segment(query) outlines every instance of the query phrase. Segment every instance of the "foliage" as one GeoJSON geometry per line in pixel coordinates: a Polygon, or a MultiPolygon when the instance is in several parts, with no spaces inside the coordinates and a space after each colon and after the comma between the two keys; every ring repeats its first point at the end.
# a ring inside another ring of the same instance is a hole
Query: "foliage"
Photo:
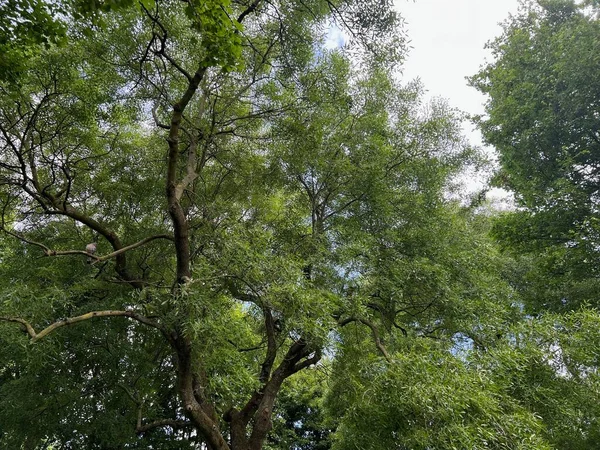
{"type": "Polygon", "coordinates": [[[359,398],[350,403],[346,401],[347,396],[338,391],[342,401],[337,400],[333,407],[351,404],[351,408],[345,408],[334,449],[356,448],[373,449],[399,448],[403,449],[506,448],[539,449],[551,448],[540,435],[542,424],[538,418],[509,396],[503,396],[500,389],[483,369],[474,370],[447,351],[421,341],[417,341],[394,359],[394,364],[387,367],[376,361],[371,361],[352,370],[351,380],[343,380],[359,398]]]}
{"type": "Polygon", "coordinates": [[[333,431],[329,426],[323,404],[325,393],[327,389],[328,369],[324,364],[316,368],[302,372],[292,379],[288,385],[282,390],[274,416],[274,428],[271,436],[264,448],[304,450],[329,450],[331,446],[331,435],[333,431]]]}
{"type": "Polygon", "coordinates": [[[502,169],[496,178],[499,185],[514,190],[517,202],[524,210],[503,217],[495,228],[500,240],[520,252],[532,252],[539,256],[538,269],[528,272],[530,306],[558,309],[562,308],[575,309],[583,302],[597,302],[598,238],[598,174],[600,147],[597,112],[600,99],[597,73],[600,68],[599,47],[600,24],[594,14],[597,8],[593,4],[588,8],[571,1],[526,2],[523,12],[506,23],[504,34],[491,44],[495,60],[470,80],[478,89],[489,96],[486,118],[482,119],[481,126],[485,139],[499,150],[502,169]]]}
{"type": "Polygon", "coordinates": [[[598,239],[597,226],[598,204],[598,86],[597,82],[599,33],[597,2],[557,1],[526,1],[520,13],[506,21],[503,35],[491,43],[495,60],[470,80],[474,86],[489,96],[485,116],[479,120],[486,141],[498,148],[501,167],[496,179],[496,184],[514,190],[517,208],[494,219],[493,234],[504,250],[515,258],[506,267],[504,275],[515,291],[526,317],[501,336],[506,340],[478,359],[480,365],[487,358],[500,384],[510,388],[506,391],[539,416],[545,427],[542,434],[552,448],[594,448],[597,438],[597,365],[595,348],[598,293],[598,239]]]}
{"type": "Polygon", "coordinates": [[[2,206],[0,249],[0,442],[1,448],[208,448],[218,450],[365,448],[550,448],[570,441],[583,448],[593,442],[597,410],[595,374],[597,361],[586,352],[586,342],[596,343],[594,311],[535,318],[526,317],[517,275],[524,266],[500,253],[489,235],[489,219],[447,198],[449,189],[463,169],[482,161],[461,135],[461,115],[442,101],[425,103],[420,83],[399,83],[393,70],[405,53],[405,40],[389,1],[141,1],[104,2],[40,3],[2,18],[3,33],[22,32],[23,41],[11,41],[21,68],[0,81],[0,199],[2,206]],[[324,50],[324,35],[335,24],[351,36],[345,48],[324,50]],[[50,30],[18,28],[27,14],[44,12],[50,30]]]}
{"type": "Polygon", "coordinates": [[[127,3],[79,5],[80,22],[66,22],[68,41],[33,53],[17,83],[3,83],[2,110],[2,325],[5,348],[25,347],[2,356],[3,441],[9,446],[25,439],[32,448],[55,445],[91,448],[153,446],[193,447],[201,440],[214,449],[261,448],[269,432],[276,399],[286,379],[318,362],[332,338],[330,330],[366,315],[367,291],[378,289],[378,254],[424,220],[415,204],[433,212],[444,208],[443,191],[448,179],[474,157],[461,141],[456,115],[441,103],[422,110],[420,86],[397,86],[387,69],[373,64],[366,54],[384,54],[401,38],[393,29],[395,16],[366,3],[245,4],[156,2],[129,7],[127,3]],[[345,24],[356,37],[351,52],[369,43],[357,71],[343,51],[323,51],[321,44],[328,23],[345,24]],[[84,253],[87,243],[97,241],[97,254],[84,253]],[[24,404],[15,400],[27,390],[35,393],[24,404]],[[37,425],[35,434],[21,427],[34,419],[37,425]],[[373,278],[354,296],[360,278],[373,278]],[[378,29],[386,38],[367,38],[378,29]]]}
{"type": "Polygon", "coordinates": [[[55,20],[56,15],[62,12],[59,4],[40,1],[32,1],[10,0],[0,3],[0,79],[15,81],[24,69],[26,60],[37,52],[38,47],[48,47],[52,44],[62,42],[67,34],[64,25],[55,20]]]}

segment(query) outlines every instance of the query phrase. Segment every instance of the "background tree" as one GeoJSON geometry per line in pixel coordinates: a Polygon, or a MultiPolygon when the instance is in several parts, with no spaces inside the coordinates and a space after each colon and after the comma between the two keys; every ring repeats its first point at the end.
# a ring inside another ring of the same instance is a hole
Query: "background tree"
{"type": "Polygon", "coordinates": [[[507,216],[498,224],[497,231],[501,240],[523,252],[536,254],[535,264],[526,270],[526,278],[520,286],[530,286],[526,293],[530,304],[543,309],[573,309],[586,302],[597,304],[598,280],[598,206],[600,142],[598,112],[600,85],[596,74],[600,68],[600,61],[598,57],[600,24],[597,18],[597,5],[560,0],[552,1],[526,2],[521,13],[506,23],[504,34],[491,44],[495,60],[472,79],[472,84],[488,96],[487,115],[480,123],[484,138],[499,150],[501,170],[496,179],[497,184],[513,191],[521,211],[507,216]]]}
{"type": "Polygon", "coordinates": [[[525,1],[521,12],[507,21],[502,36],[490,43],[495,59],[470,81],[488,97],[486,115],[479,121],[485,140],[498,149],[501,167],[495,182],[515,193],[517,210],[502,215],[495,220],[494,235],[508,254],[516,257],[504,273],[516,291],[528,318],[514,337],[514,345],[507,346],[499,353],[489,353],[512,368],[512,390],[522,404],[536,411],[545,424],[544,435],[554,448],[593,448],[597,439],[594,432],[599,414],[593,404],[598,393],[593,323],[597,322],[598,286],[598,169],[600,150],[598,110],[600,87],[596,74],[599,68],[598,49],[599,41],[598,3],[565,1],[525,1]]]}

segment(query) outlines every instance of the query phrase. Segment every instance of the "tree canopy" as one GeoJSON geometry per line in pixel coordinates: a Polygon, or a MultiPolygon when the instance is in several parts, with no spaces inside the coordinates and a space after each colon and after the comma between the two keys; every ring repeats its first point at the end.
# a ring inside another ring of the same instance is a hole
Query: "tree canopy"
{"type": "Polygon", "coordinates": [[[600,87],[596,74],[600,68],[599,47],[600,24],[597,17],[598,5],[559,0],[530,2],[522,14],[506,24],[504,34],[491,44],[496,59],[471,80],[474,85],[489,96],[487,115],[481,123],[485,139],[498,150],[501,168],[496,180],[498,185],[514,190],[521,211],[506,218],[497,227],[501,240],[519,248],[521,252],[545,255],[530,272],[535,287],[530,290],[531,301],[545,308],[576,308],[583,303],[597,304],[598,280],[598,206],[600,142],[598,111],[600,87]]]}
{"type": "MultiPolygon", "coordinates": [[[[510,241],[497,231],[503,224],[555,210],[537,205],[541,187],[517,178],[527,170],[504,168],[528,210],[497,219],[475,205],[465,206],[450,194],[465,169],[485,162],[461,134],[462,115],[442,100],[426,101],[421,83],[399,81],[396,70],[405,55],[407,40],[391,1],[157,0],[90,2],[9,2],[1,16],[0,115],[0,448],[15,449],[205,448],[215,450],[303,449],[514,449],[591,448],[598,439],[598,354],[598,316],[592,308],[531,308],[531,291],[524,280],[535,267],[550,285],[562,280],[548,277],[528,247],[502,252],[510,241]],[[324,43],[332,28],[346,33],[347,44],[331,50],[324,43]]],[[[511,102],[498,95],[493,63],[475,80],[492,98],[485,128],[489,141],[506,125],[493,108],[511,102]]],[[[498,42],[497,58],[512,54],[512,33],[525,28],[525,16],[517,18],[498,42]]],[[[575,9],[560,19],[593,26],[594,18],[575,9]]],[[[571,184],[569,192],[586,192],[592,175],[571,184]]],[[[562,186],[571,179],[560,171],[552,183],[562,186]]],[[[578,252],[572,242],[553,251],[578,252]]],[[[553,216],[552,227],[563,227],[561,214],[553,216]]]]}

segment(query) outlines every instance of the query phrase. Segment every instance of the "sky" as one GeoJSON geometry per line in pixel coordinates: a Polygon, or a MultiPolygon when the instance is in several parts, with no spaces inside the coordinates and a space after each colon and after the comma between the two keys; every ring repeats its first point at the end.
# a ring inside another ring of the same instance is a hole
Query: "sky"
{"type": "MultiPolygon", "coordinates": [[[[426,89],[428,98],[440,97],[446,98],[450,105],[470,115],[480,114],[484,112],[485,97],[473,88],[469,87],[466,78],[477,73],[487,60],[491,62],[491,52],[485,48],[485,44],[501,34],[502,30],[500,23],[518,11],[519,0],[395,0],[395,7],[405,20],[405,28],[409,41],[409,53],[403,65],[402,79],[407,82],[419,77],[426,89]]],[[[344,45],[345,37],[337,27],[330,27],[325,46],[332,49],[344,45]]],[[[509,193],[495,188],[486,197],[501,208],[511,203],[509,193]]],[[[480,133],[472,123],[465,122],[463,131],[470,143],[477,146],[483,146],[480,133]]],[[[469,178],[467,190],[474,193],[484,186],[484,176],[469,178]]],[[[486,148],[487,154],[494,155],[493,149],[486,148]]]]}
{"type": "MultiPolygon", "coordinates": [[[[491,53],[485,46],[487,42],[500,35],[502,31],[500,24],[518,10],[519,0],[395,0],[395,7],[405,20],[405,27],[409,42],[409,53],[403,65],[403,79],[407,82],[416,78],[420,78],[430,97],[443,97],[449,100],[450,105],[470,114],[483,114],[485,97],[467,84],[466,77],[474,75],[486,61],[491,59],[491,53]]],[[[338,27],[332,26],[329,30],[325,44],[326,48],[342,47],[347,39],[338,27]]],[[[475,145],[480,143],[480,136],[470,130],[465,130],[475,145]]]]}
{"type": "MultiPolygon", "coordinates": [[[[407,81],[417,78],[421,79],[429,97],[445,97],[451,105],[471,115],[484,113],[485,97],[473,88],[469,87],[465,78],[475,74],[486,61],[491,59],[491,52],[485,48],[485,44],[502,33],[500,23],[507,19],[510,13],[517,13],[519,0],[395,0],[396,7],[406,22],[406,29],[411,47],[403,69],[403,79],[407,81]]],[[[512,204],[511,197],[507,192],[499,189],[494,189],[487,194],[487,199],[493,203],[500,209],[508,208],[512,204]]],[[[473,145],[482,146],[480,133],[472,123],[464,123],[464,134],[473,145]]],[[[473,176],[466,183],[467,191],[476,192],[484,186],[485,176],[473,176]]],[[[493,150],[488,148],[488,154],[493,155],[493,150]]]]}
{"type": "MultiPolygon", "coordinates": [[[[501,33],[500,22],[504,21],[510,13],[516,13],[519,0],[395,0],[396,8],[404,18],[411,49],[404,65],[403,76],[405,80],[420,78],[431,97],[440,96],[448,99],[450,104],[470,114],[482,113],[485,99],[479,92],[468,86],[465,77],[475,74],[491,55],[484,47],[486,43],[501,33]]],[[[480,136],[467,128],[465,131],[474,144],[480,144],[480,136]]]]}

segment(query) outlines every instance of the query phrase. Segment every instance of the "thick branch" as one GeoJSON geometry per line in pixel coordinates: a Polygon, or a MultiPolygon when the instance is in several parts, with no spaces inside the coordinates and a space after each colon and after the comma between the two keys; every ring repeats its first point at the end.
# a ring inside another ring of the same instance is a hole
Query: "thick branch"
{"type": "Polygon", "coordinates": [[[177,278],[179,283],[183,283],[185,279],[191,278],[190,259],[189,227],[185,213],[179,201],[178,194],[177,172],[179,153],[179,138],[183,113],[192,98],[195,94],[206,72],[206,68],[202,65],[197,71],[189,82],[186,90],[178,102],[173,106],[169,134],[167,140],[169,145],[166,190],[169,213],[173,223],[174,229],[175,243],[177,262],[177,278]]]}
{"type": "Polygon", "coordinates": [[[192,360],[192,352],[191,343],[189,339],[179,334],[172,342],[172,346],[176,350],[177,358],[177,387],[183,406],[185,413],[204,437],[209,447],[214,450],[229,450],[227,443],[221,434],[219,428],[219,423],[204,404],[200,402],[194,385],[195,383],[194,377],[195,366],[192,360]]]}
{"type": "Polygon", "coordinates": [[[267,351],[265,359],[262,365],[259,377],[259,381],[263,384],[267,382],[270,376],[272,367],[276,357],[277,350],[275,336],[275,328],[273,316],[271,311],[268,307],[264,307],[264,315],[267,339],[267,351]]]}
{"type": "Polygon", "coordinates": [[[180,201],[182,196],[184,192],[194,181],[198,176],[197,167],[198,169],[197,152],[198,140],[194,138],[190,144],[188,151],[188,159],[186,169],[186,174],[180,183],[178,183],[175,190],[175,194],[177,201],[180,201]]]}
{"type": "Polygon", "coordinates": [[[136,427],[136,434],[142,434],[157,428],[166,427],[170,427],[175,430],[184,428],[192,426],[192,422],[182,420],[166,419],[162,419],[147,424],[141,425],[141,421],[138,421],[138,425],[136,427]]]}
{"type": "Polygon", "coordinates": [[[295,364],[291,370],[292,374],[299,372],[299,371],[309,367],[309,366],[317,364],[320,360],[322,356],[322,352],[320,348],[314,351],[314,352],[312,357],[306,359],[295,364]]]}
{"type": "Polygon", "coordinates": [[[251,5],[238,16],[237,21],[238,23],[242,23],[246,16],[247,16],[256,10],[261,0],[255,0],[251,5]]]}
{"type": "Polygon", "coordinates": [[[318,362],[321,356],[320,350],[313,351],[305,340],[300,339],[294,342],[273,374],[271,378],[263,388],[260,402],[255,410],[254,419],[254,423],[250,437],[248,441],[250,450],[260,450],[265,439],[272,426],[271,418],[275,400],[284,380],[300,370],[318,362]],[[313,356],[309,358],[312,352],[313,356]]]}
{"type": "Polygon", "coordinates": [[[128,317],[162,331],[164,330],[159,324],[146,317],[132,311],[105,310],[107,311],[94,311],[75,317],[63,319],[53,323],[38,333],[37,334],[31,324],[25,320],[20,318],[6,317],[0,316],[0,321],[19,323],[24,326],[27,333],[33,341],[37,341],[43,338],[55,330],[62,327],[72,325],[76,323],[99,317],[128,317]]]}
{"type": "Polygon", "coordinates": [[[264,441],[272,425],[271,418],[275,400],[285,379],[297,372],[319,361],[321,357],[320,349],[313,351],[309,345],[302,338],[291,345],[283,359],[271,376],[263,385],[261,389],[255,392],[245,406],[240,410],[233,408],[226,412],[223,417],[225,421],[230,423],[232,448],[242,448],[252,450],[261,450],[264,441]],[[247,426],[253,418],[253,425],[250,437],[246,436],[247,426]]]}
{"type": "MultiPolygon", "coordinates": [[[[64,215],[85,225],[104,237],[111,245],[116,252],[123,248],[121,241],[117,234],[112,230],[88,216],[78,211],[69,205],[64,206],[59,204],[54,200],[53,205],[58,210],[50,210],[48,213],[64,215]]],[[[134,287],[139,289],[143,287],[143,283],[134,280],[127,268],[125,253],[119,252],[116,256],[116,271],[122,278],[130,283],[134,287]]]]}

